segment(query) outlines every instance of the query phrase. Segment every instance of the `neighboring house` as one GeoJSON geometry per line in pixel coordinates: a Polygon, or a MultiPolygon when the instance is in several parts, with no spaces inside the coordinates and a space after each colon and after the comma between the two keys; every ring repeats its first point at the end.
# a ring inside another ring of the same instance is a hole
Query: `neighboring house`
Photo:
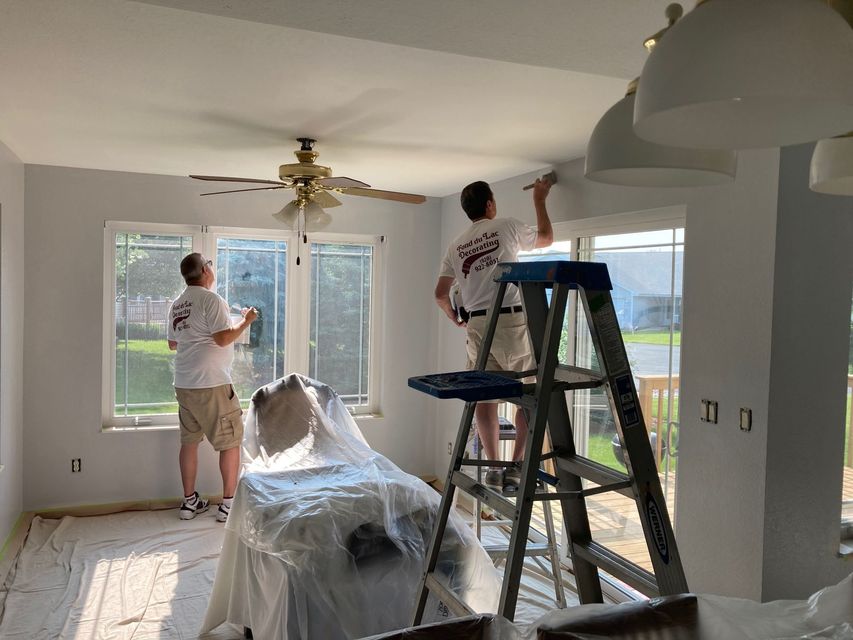
{"type": "Polygon", "coordinates": [[[681,321],[683,251],[673,254],[669,252],[635,251],[596,252],[596,260],[608,264],[614,288],[612,294],[616,312],[623,330],[668,330],[672,322],[677,330],[681,321]]]}
{"type": "MultiPolygon", "coordinates": [[[[668,331],[672,322],[675,329],[680,329],[682,300],[683,251],[676,252],[674,258],[670,251],[597,251],[594,261],[607,263],[613,287],[612,298],[622,331],[659,330],[668,331]]],[[[540,261],[570,259],[565,253],[544,253],[523,259],[540,261]]]]}

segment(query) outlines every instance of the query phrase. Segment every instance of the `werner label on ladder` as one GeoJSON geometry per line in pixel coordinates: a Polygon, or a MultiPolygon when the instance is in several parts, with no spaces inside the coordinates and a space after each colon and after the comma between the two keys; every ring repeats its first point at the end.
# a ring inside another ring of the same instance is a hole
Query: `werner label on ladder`
{"type": "MultiPolygon", "coordinates": [[[[632,376],[610,294],[612,288],[606,264],[558,261],[500,264],[496,272],[496,286],[473,371],[410,378],[409,386],[440,398],[456,398],[466,401],[427,560],[415,622],[420,623],[430,590],[444,598],[453,597],[436,582],[433,574],[455,491],[459,489],[477,497],[513,523],[498,613],[511,620],[514,615],[533,506],[537,500],[559,501],[568,537],[568,549],[581,603],[602,602],[600,569],[649,596],[683,593],[688,590],[632,376]],[[531,430],[526,441],[518,491],[513,501],[463,473],[461,468],[492,463],[465,458],[465,450],[478,402],[503,399],[527,410],[531,430]],[[565,391],[600,387],[605,389],[625,455],[627,473],[620,473],[576,453],[565,391]],[[593,539],[585,498],[613,490],[635,500],[654,572],[647,571],[593,539]],[[518,286],[535,363],[536,384],[521,382],[530,371],[489,373],[486,369],[506,293],[509,286],[518,286]],[[569,291],[574,289],[585,314],[601,372],[559,364],[558,355],[569,291]],[[546,429],[550,435],[558,481],[555,493],[538,490],[536,483],[546,429]],[[598,486],[584,486],[584,479],[598,486]]],[[[450,608],[465,611],[464,602],[450,608]]]]}

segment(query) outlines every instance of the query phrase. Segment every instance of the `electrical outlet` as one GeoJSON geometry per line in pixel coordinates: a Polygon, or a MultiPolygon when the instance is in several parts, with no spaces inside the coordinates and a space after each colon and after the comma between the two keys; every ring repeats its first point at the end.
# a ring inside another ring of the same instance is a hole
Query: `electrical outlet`
{"type": "Polygon", "coordinates": [[[71,469],[72,473],[76,473],[81,472],[81,458],[73,458],[72,461],[71,465],[71,469]]]}
{"type": "Polygon", "coordinates": [[[453,447],[452,442],[448,442],[447,445],[447,451],[448,455],[452,455],[453,447]]]}

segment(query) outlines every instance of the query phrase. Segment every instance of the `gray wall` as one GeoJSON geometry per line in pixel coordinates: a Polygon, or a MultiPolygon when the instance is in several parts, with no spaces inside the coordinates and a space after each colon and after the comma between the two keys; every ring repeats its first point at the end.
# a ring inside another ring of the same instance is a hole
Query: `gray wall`
{"type": "MultiPolygon", "coordinates": [[[[782,188],[779,184],[780,150],[747,151],[740,154],[737,180],[728,186],[697,189],[646,189],[601,185],[583,179],[583,158],[555,167],[559,178],[547,205],[554,221],[573,220],[680,205],[687,209],[680,405],[681,420],[676,529],[691,589],[757,599],[802,597],[850,572],[850,565],[838,558],[842,410],[850,295],[850,200],[814,196],[808,190],[808,145],[783,151],[782,188]],[[792,292],[829,271],[833,273],[811,291],[832,298],[824,313],[808,310],[792,292]],[[711,425],[698,421],[699,399],[710,398],[719,401],[719,424],[711,425]],[[808,384],[808,410],[792,401],[794,389],[816,366],[822,373],[808,384]],[[739,407],[753,408],[753,430],[745,434],[738,429],[739,407]],[[813,444],[807,424],[826,430],[813,444]],[[791,460],[798,460],[796,476],[783,477],[791,460]],[[792,336],[804,334],[807,326],[810,346],[792,336]],[[817,225],[814,239],[807,231],[817,225]]],[[[520,189],[536,175],[532,174],[493,184],[500,215],[510,215],[534,223],[530,195],[520,189]]],[[[439,371],[464,367],[464,334],[436,312],[439,371]]],[[[449,402],[436,406],[435,472],[443,478],[448,461],[447,445],[458,425],[461,405],[449,402]]],[[[466,223],[456,195],[442,200],[442,251],[466,223]]]]}
{"type": "Polygon", "coordinates": [[[763,595],[768,599],[788,597],[791,592],[810,591],[853,572],[853,564],[837,558],[842,477],[839,471],[843,462],[851,296],[853,292],[853,198],[817,194],[809,190],[807,180],[813,144],[784,148],[781,157],[773,300],[768,443],[766,477],[763,595]],[[809,562],[795,561],[804,554],[809,562]]]}
{"type": "MultiPolygon", "coordinates": [[[[260,228],[279,228],[270,215],[283,205],[282,195],[266,191],[200,199],[201,185],[186,178],[29,165],[26,169],[27,211],[26,281],[27,291],[24,379],[25,383],[25,505],[27,509],[180,495],[177,431],[101,433],[103,226],[105,220],[221,225],[260,228]],[[83,457],[83,473],[71,475],[69,459],[83,457]]],[[[407,393],[406,378],[434,367],[431,345],[433,325],[429,300],[411,293],[432,286],[430,274],[439,239],[439,202],[433,199],[420,206],[395,204],[372,199],[348,198],[344,206],[335,210],[330,232],[387,235],[385,280],[377,288],[385,299],[382,344],[381,418],[359,421],[368,443],[414,474],[429,473],[433,466],[426,397],[407,393]]],[[[221,491],[215,454],[204,445],[200,458],[199,491],[214,493],[221,491]]],[[[20,251],[20,236],[10,239],[20,251]]]]}
{"type": "Polygon", "coordinates": [[[9,534],[22,510],[24,469],[23,446],[23,390],[21,373],[23,364],[24,318],[24,190],[25,170],[23,164],[8,147],[0,143],[0,253],[0,362],[0,462],[3,468],[0,472],[0,546],[9,534]]]}

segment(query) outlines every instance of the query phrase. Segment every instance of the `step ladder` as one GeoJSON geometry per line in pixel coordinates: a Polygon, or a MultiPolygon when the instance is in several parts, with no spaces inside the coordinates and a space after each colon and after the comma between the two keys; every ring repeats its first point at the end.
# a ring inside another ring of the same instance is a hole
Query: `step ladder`
{"type": "MultiPolygon", "coordinates": [[[[544,533],[531,526],[528,533],[528,541],[524,550],[525,557],[531,557],[543,573],[550,576],[553,583],[557,608],[566,608],[566,601],[557,539],[558,533],[555,526],[550,501],[543,501],[544,533]],[[548,558],[551,567],[545,567],[540,558],[548,558]]],[[[474,502],[472,525],[478,539],[491,560],[496,563],[506,558],[509,550],[509,545],[503,542],[499,543],[493,541],[483,542],[482,532],[483,527],[496,528],[502,535],[508,527],[512,527],[513,521],[499,518],[484,520],[482,516],[483,502],[477,497],[474,502]]],[[[514,442],[517,436],[516,427],[508,420],[500,416],[498,438],[499,442],[514,442]]],[[[477,461],[481,461],[483,448],[475,429],[473,444],[477,461]]],[[[540,469],[539,484],[552,481],[552,477],[540,469]]],[[[483,467],[478,465],[476,469],[476,481],[482,483],[483,467]]]]}
{"type": "Polygon", "coordinates": [[[409,378],[409,386],[438,398],[463,399],[465,405],[426,562],[414,624],[421,623],[430,591],[458,616],[475,613],[436,578],[435,570],[456,488],[468,493],[513,523],[497,613],[513,621],[534,501],[555,500],[560,502],[580,603],[603,603],[599,568],[649,597],[685,593],[688,589],[622,337],[610,294],[612,287],[606,265],[586,262],[552,261],[499,264],[496,273],[496,291],[486,321],[486,330],[474,370],[409,378]],[[529,430],[518,493],[511,501],[462,472],[462,466],[510,466],[508,462],[470,459],[464,455],[477,401],[499,399],[508,401],[528,410],[529,430]],[[627,473],[621,473],[576,453],[565,391],[604,387],[624,452],[627,473]],[[635,500],[654,572],[648,571],[592,539],[585,498],[611,490],[635,500]],[[484,371],[505,293],[509,285],[519,286],[537,367],[536,371],[491,373],[484,371]],[[575,288],[584,311],[601,372],[558,363],[558,354],[569,291],[575,288]],[[555,492],[537,490],[540,462],[548,458],[555,462],[557,487],[555,492]],[[547,427],[553,448],[546,456],[541,453],[547,427]],[[535,384],[521,382],[535,374],[535,384]],[[596,484],[585,489],[583,479],[596,484]]]}

